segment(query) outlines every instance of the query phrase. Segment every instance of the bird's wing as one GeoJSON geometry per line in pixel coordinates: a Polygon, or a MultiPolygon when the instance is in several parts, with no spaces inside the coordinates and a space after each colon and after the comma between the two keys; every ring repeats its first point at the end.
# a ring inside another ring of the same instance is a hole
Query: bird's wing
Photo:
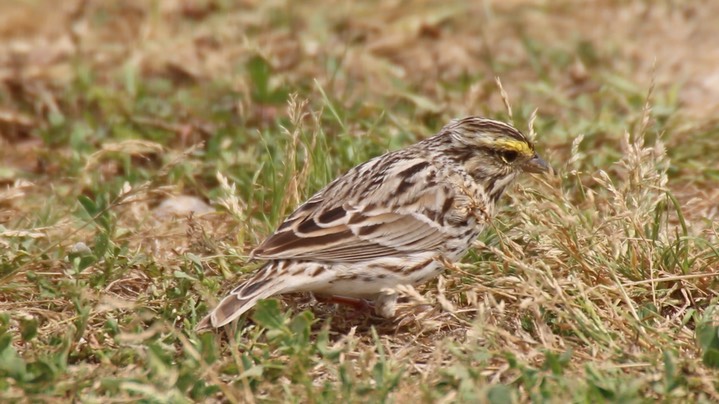
{"type": "Polygon", "coordinates": [[[409,159],[386,163],[380,179],[374,174],[375,170],[360,167],[354,172],[350,172],[303,204],[267,239],[253,251],[252,257],[262,259],[301,259],[334,262],[358,262],[380,257],[401,257],[413,252],[437,249],[453,235],[444,225],[443,218],[452,207],[454,198],[449,186],[433,181],[427,181],[426,175],[436,176],[423,160],[409,159]],[[365,177],[356,182],[356,177],[365,177]]]}

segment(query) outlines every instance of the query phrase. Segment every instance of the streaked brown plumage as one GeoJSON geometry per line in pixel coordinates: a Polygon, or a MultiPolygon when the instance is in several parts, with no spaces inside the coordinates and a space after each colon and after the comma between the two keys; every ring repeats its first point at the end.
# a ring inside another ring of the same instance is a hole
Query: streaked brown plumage
{"type": "Polygon", "coordinates": [[[436,135],[406,148],[384,154],[355,167],[336,179],[303,204],[283,222],[277,230],[251,253],[251,258],[266,260],[266,264],[251,278],[236,288],[197,326],[198,330],[226,325],[249,309],[260,299],[283,293],[303,292],[374,299],[378,315],[392,317],[397,297],[390,290],[400,284],[420,284],[438,275],[443,267],[439,260],[455,261],[462,257],[494,213],[496,203],[504,191],[522,171],[540,173],[548,170],[547,164],[536,154],[533,143],[509,124],[477,117],[470,117],[451,122],[436,135]]]}

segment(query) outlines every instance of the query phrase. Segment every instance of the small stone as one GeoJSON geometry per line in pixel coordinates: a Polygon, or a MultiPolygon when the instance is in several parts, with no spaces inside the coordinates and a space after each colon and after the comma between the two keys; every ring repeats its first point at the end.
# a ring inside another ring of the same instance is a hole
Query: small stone
{"type": "Polygon", "coordinates": [[[193,196],[179,195],[164,200],[154,211],[154,215],[159,218],[166,218],[172,216],[179,217],[186,216],[191,213],[198,214],[204,214],[214,211],[211,207],[199,198],[193,196]]]}

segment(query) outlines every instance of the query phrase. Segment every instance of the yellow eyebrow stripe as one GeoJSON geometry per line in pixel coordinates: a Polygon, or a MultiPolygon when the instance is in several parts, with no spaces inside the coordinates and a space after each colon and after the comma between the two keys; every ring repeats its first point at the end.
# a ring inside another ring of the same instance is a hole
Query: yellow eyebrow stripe
{"type": "Polygon", "coordinates": [[[521,155],[530,156],[534,154],[534,152],[526,142],[518,141],[516,140],[502,139],[500,140],[496,140],[494,143],[497,147],[502,149],[515,151],[521,155]]]}

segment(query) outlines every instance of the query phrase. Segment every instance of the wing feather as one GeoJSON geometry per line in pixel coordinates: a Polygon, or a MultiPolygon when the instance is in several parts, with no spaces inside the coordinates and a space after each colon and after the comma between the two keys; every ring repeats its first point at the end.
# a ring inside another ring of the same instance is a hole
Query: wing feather
{"type": "Polygon", "coordinates": [[[298,231],[296,226],[291,226],[280,232],[273,234],[253,252],[253,257],[263,259],[302,259],[335,262],[358,262],[385,256],[398,256],[417,251],[424,251],[436,248],[446,241],[449,235],[444,232],[440,226],[429,224],[429,218],[419,219],[416,214],[394,213],[384,213],[376,216],[367,216],[354,214],[362,219],[354,218],[350,224],[350,218],[330,227],[317,226],[316,231],[298,231]]]}
{"type": "Polygon", "coordinates": [[[423,160],[411,159],[399,160],[386,162],[385,171],[381,171],[382,185],[377,187],[377,166],[382,161],[375,161],[359,166],[329,185],[301,206],[280,226],[278,230],[252,252],[252,257],[262,259],[295,259],[352,263],[383,257],[403,257],[413,252],[437,249],[455,235],[438,221],[437,212],[447,212],[446,201],[455,199],[450,188],[436,179],[437,172],[423,160]],[[401,188],[401,194],[397,195],[392,192],[401,188]],[[433,176],[434,181],[427,180],[426,176],[433,176]]]}

